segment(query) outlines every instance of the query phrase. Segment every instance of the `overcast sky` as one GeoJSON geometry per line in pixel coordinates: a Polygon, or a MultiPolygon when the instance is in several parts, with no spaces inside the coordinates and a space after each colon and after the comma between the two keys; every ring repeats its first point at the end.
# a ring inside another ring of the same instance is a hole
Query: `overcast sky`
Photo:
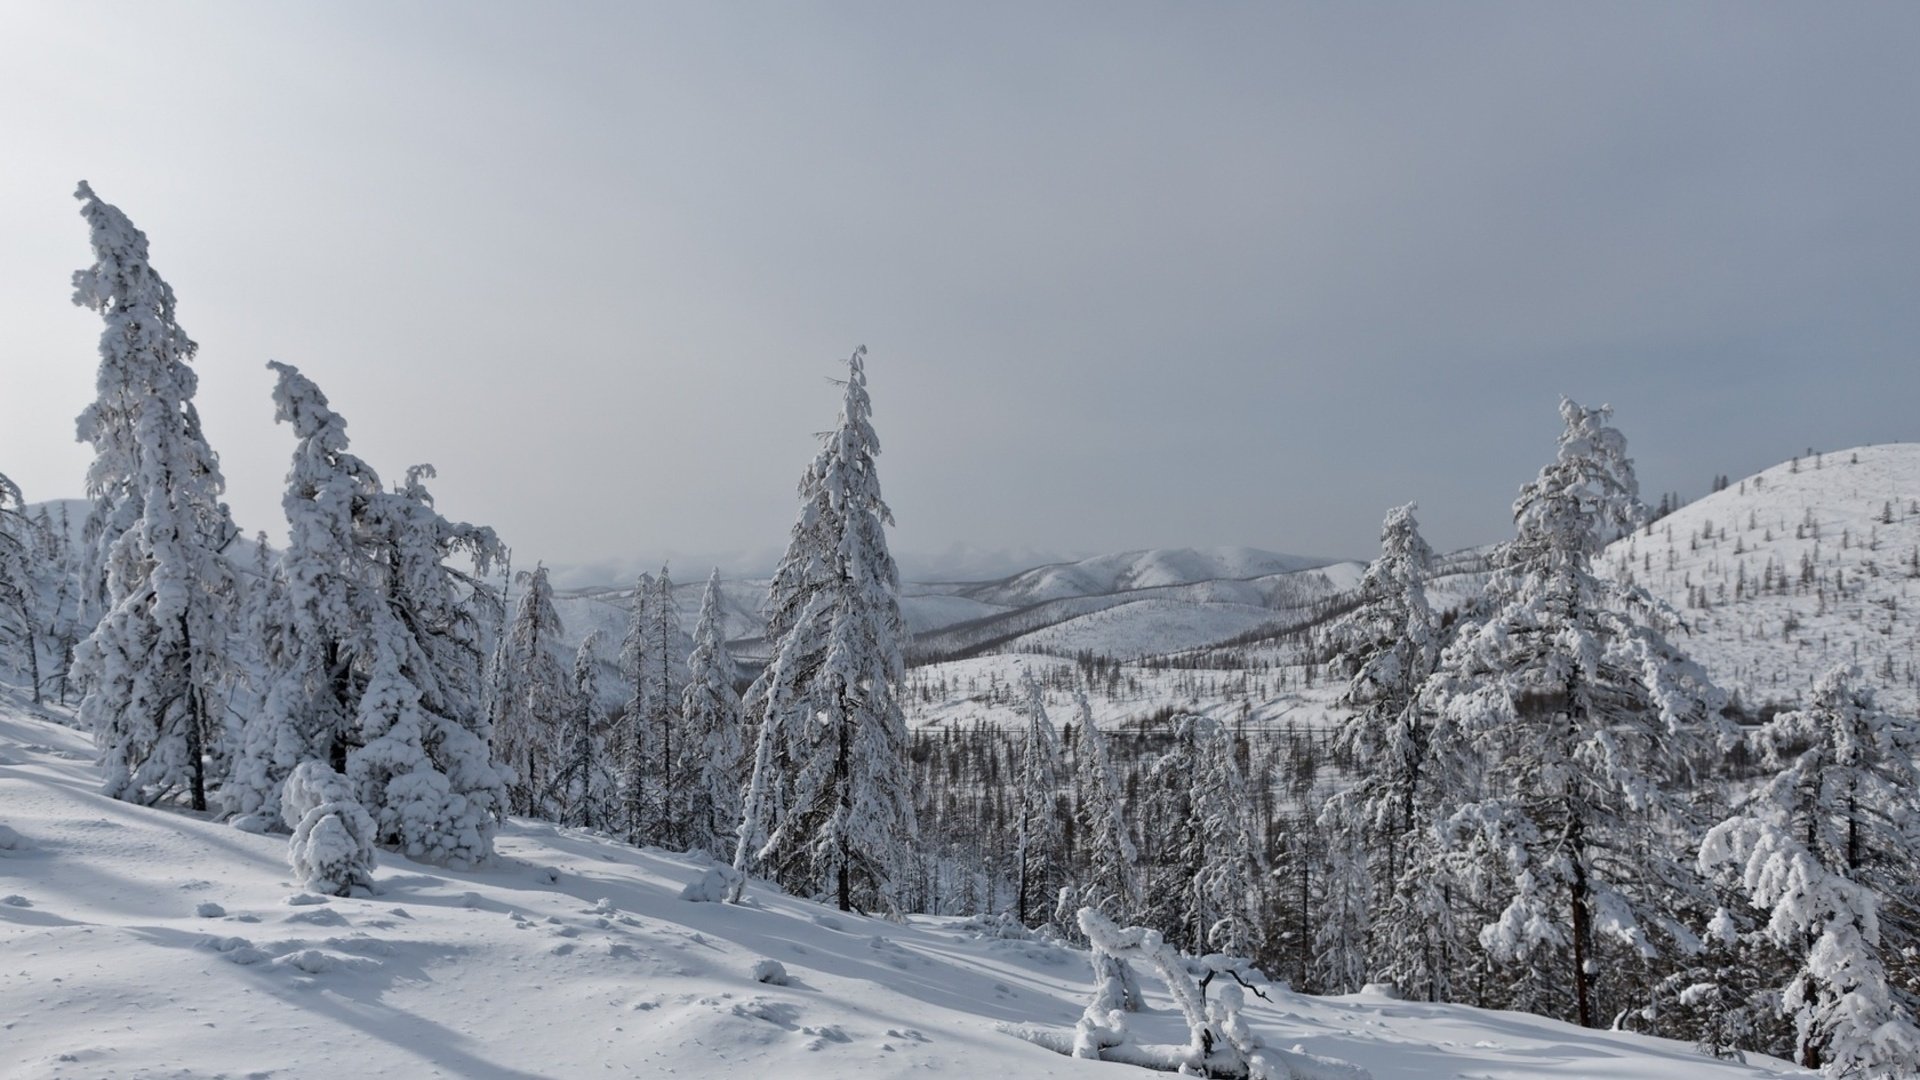
{"type": "Polygon", "coordinates": [[[778,549],[794,516],[794,483],[836,410],[838,359],[865,342],[896,551],[935,552],[954,544],[1064,552],[1223,544],[1366,557],[1385,507],[1414,499],[1436,547],[1503,538],[1513,493],[1552,453],[1558,395],[1614,403],[1647,492],[1704,493],[1714,473],[1745,474],[1802,450],[1920,438],[1920,7],[1909,4],[706,4],[87,4],[0,6],[0,465],[33,499],[78,494],[87,457],[71,421],[91,397],[99,320],[70,304],[70,273],[91,260],[72,189],[83,176],[144,229],[200,351],[200,408],[243,526],[275,530],[291,434],[272,423],[268,358],[299,364],[348,419],[356,450],[390,477],[430,460],[445,513],[498,527],[522,559],[588,564],[778,549]]]}

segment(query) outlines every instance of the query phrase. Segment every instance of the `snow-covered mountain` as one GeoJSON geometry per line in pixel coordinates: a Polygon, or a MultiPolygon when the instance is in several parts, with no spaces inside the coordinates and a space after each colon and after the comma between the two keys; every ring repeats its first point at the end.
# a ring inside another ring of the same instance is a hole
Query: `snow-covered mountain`
{"type": "Polygon", "coordinates": [[[1804,701],[1814,681],[1835,664],[1856,663],[1888,707],[1910,710],[1920,703],[1916,690],[1916,663],[1920,661],[1920,620],[1913,606],[1920,594],[1920,444],[1898,442],[1796,458],[1732,483],[1610,546],[1603,559],[1607,572],[1634,580],[1674,607],[1692,630],[1676,640],[1750,707],[1804,701]]]}
{"type": "MultiPolygon", "coordinates": [[[[1216,644],[1280,619],[1279,612],[1334,594],[1356,582],[1361,565],[1243,548],[1137,550],[1033,568],[999,580],[979,582],[905,582],[901,591],[902,616],[920,655],[971,651],[986,643],[1067,653],[1084,650],[1130,658],[1216,644]]],[[[597,628],[612,647],[623,634],[631,604],[632,587],[574,587],[556,595],[570,646],[597,628]]],[[[724,630],[744,659],[761,655],[767,581],[763,578],[722,578],[724,630]]],[[[705,581],[676,581],[675,596],[684,632],[693,630],[705,581]]]]}
{"type": "MultiPolygon", "coordinates": [[[[449,1077],[515,1080],[609,1076],[893,1077],[926,1072],[959,1076],[1133,1076],[1126,1065],[1070,1059],[1015,1034],[1069,1035],[1093,989],[1086,953],[989,922],[918,916],[899,924],[840,912],[756,884],[742,907],[682,899],[707,863],[516,818],[505,827],[493,865],[455,872],[381,852],[373,896],[315,898],[292,885],[283,838],[245,833],[182,811],[145,808],[100,797],[90,741],[0,690],[0,989],[1,1075],[24,1078],[144,1080],[185,1077],[449,1077]]],[[[1361,995],[1317,999],[1270,987],[1271,1003],[1248,997],[1251,1032],[1297,1065],[1294,1077],[1399,1080],[1440,1076],[1724,1080],[1810,1075],[1774,1059],[1718,1062],[1679,1042],[1574,1027],[1538,1017],[1361,995]]],[[[1186,1041],[1177,1010],[1150,978],[1147,1010],[1128,1018],[1138,1042],[1168,1046],[1186,1041]]]]}
{"type": "Polygon", "coordinates": [[[1222,580],[1245,580],[1327,566],[1337,560],[1275,553],[1247,547],[1223,547],[1204,549],[1181,548],[1131,551],[1036,567],[995,582],[971,586],[965,593],[981,600],[1014,607],[1071,597],[1102,595],[1131,590],[1222,580]]]}

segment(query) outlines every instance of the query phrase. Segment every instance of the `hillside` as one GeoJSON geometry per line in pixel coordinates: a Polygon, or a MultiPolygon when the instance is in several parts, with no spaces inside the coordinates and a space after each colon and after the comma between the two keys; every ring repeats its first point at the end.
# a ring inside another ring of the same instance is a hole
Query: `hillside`
{"type": "MultiPolygon", "coordinates": [[[[687,902],[679,892],[704,872],[700,860],[622,846],[581,832],[515,820],[506,825],[495,865],[461,873],[382,854],[375,896],[323,899],[303,895],[289,882],[282,838],[246,834],[181,812],[141,808],[97,797],[89,741],[0,693],[0,1022],[7,1045],[0,1075],[16,1078],[85,1078],[398,1076],[509,1080],[593,1076],[891,1077],[923,1071],[964,1076],[1148,1077],[1125,1066],[1069,1059],[1010,1035],[1010,1024],[1067,1030],[1090,992],[1086,954],[1056,943],[1005,936],[988,923],[915,917],[902,925],[830,910],[756,885],[748,906],[687,902]],[[790,976],[783,986],[755,981],[753,967],[776,959],[790,976]]],[[[1713,1061],[1676,1042],[1581,1029],[1532,1016],[1396,1001],[1371,994],[1319,999],[1274,990],[1246,1013],[1267,1044],[1329,1059],[1299,1075],[1394,1080],[1444,1076],[1722,1080],[1806,1074],[1771,1059],[1744,1065],[1713,1061]]],[[[1132,1019],[1144,1042],[1182,1042],[1177,1015],[1149,980],[1150,1009],[1132,1019]]]]}
{"type": "Polygon", "coordinates": [[[1914,586],[1920,579],[1920,444],[1903,443],[1864,447],[1796,458],[1730,484],[1609,547],[1603,561],[1609,573],[1638,582],[1678,611],[1692,631],[1678,640],[1727,688],[1752,707],[1799,702],[1821,674],[1836,663],[1857,663],[1886,706],[1908,710],[1916,707],[1917,630],[1914,586]]]}

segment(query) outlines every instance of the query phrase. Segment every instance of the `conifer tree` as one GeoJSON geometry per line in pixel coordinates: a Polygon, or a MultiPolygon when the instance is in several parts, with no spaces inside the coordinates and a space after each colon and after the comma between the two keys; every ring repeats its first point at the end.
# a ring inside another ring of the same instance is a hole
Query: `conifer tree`
{"type": "Polygon", "coordinates": [[[740,695],[735,687],[738,670],[725,642],[720,607],[720,577],[716,567],[707,582],[690,660],[688,682],[682,697],[682,734],[688,750],[688,844],[717,858],[726,855],[741,814],[741,793],[748,774],[740,695]]]}
{"type": "Polygon", "coordinates": [[[489,858],[506,791],[492,761],[491,728],[478,697],[485,625],[497,617],[495,596],[477,575],[487,574],[503,549],[490,529],[450,521],[438,513],[423,483],[432,468],[418,465],[392,491],[382,490],[374,470],[348,452],[345,425],[318,387],[289,365],[275,363],[277,419],[292,426],[298,439],[284,503],[290,538],[262,621],[269,665],[267,704],[246,726],[227,799],[247,819],[281,810],[282,785],[303,762],[319,762],[345,775],[356,800],[372,817],[378,842],[400,846],[412,858],[467,866],[489,858]],[[473,564],[473,575],[445,564],[454,556],[473,564]]]}
{"type": "Polygon", "coordinates": [[[1608,408],[1587,409],[1563,400],[1564,429],[1556,459],[1523,489],[1515,505],[1516,533],[1489,588],[1487,611],[1449,644],[1425,702],[1470,738],[1481,752],[1483,797],[1455,814],[1497,858],[1505,884],[1498,901],[1505,907],[1481,932],[1480,942],[1497,961],[1520,965],[1513,1006],[1551,1013],[1564,1010],[1586,1027],[1595,1025],[1608,1001],[1602,973],[1619,973],[1628,959],[1648,962],[1660,955],[1662,939],[1684,948],[1692,936],[1667,913],[1703,890],[1670,842],[1649,844],[1647,837],[1688,837],[1695,826],[1673,788],[1690,783],[1710,741],[1727,733],[1718,713],[1725,697],[1665,636],[1662,610],[1640,590],[1594,576],[1590,564],[1605,544],[1633,529],[1642,518],[1632,466],[1608,408]],[[1571,1008],[1559,995],[1572,987],[1571,1008]]]}
{"type": "Polygon", "coordinates": [[[74,275],[75,303],[98,312],[103,319],[96,399],[78,418],[78,435],[96,451],[86,485],[94,504],[88,585],[99,624],[75,652],[74,673],[87,687],[78,715],[93,731],[100,753],[106,795],[150,804],[184,792],[195,810],[206,810],[208,790],[217,784],[230,733],[215,695],[227,675],[230,625],[237,602],[237,581],[220,553],[237,533],[221,496],[224,486],[217,457],[206,442],[193,401],[198,379],[188,364],[197,347],[176,322],[173,291],[149,265],[147,239],[117,208],[100,201],[83,181],[76,193],[91,230],[94,264],[74,275]]]}
{"type": "Polygon", "coordinates": [[[1022,686],[1027,723],[1022,746],[1015,808],[1016,919],[1022,925],[1029,925],[1029,915],[1050,910],[1050,903],[1062,882],[1066,847],[1057,805],[1061,772],[1057,734],[1046,710],[1044,688],[1030,671],[1026,673],[1022,686]]]}
{"type": "Polygon", "coordinates": [[[1076,693],[1079,741],[1073,777],[1075,811],[1078,817],[1078,831],[1085,852],[1085,876],[1079,891],[1081,906],[1093,907],[1115,921],[1126,923],[1138,918],[1142,910],[1140,856],[1125,819],[1125,805],[1107,738],[1095,722],[1087,695],[1082,689],[1076,693]]]}
{"type": "Polygon", "coordinates": [[[1914,938],[1896,914],[1911,896],[1917,873],[1916,841],[1920,839],[1920,729],[1910,720],[1881,712],[1855,669],[1843,666],[1827,673],[1816,685],[1811,709],[1777,715],[1762,734],[1772,760],[1791,754],[1783,769],[1748,799],[1734,816],[1709,831],[1699,853],[1702,869],[1731,866],[1751,904],[1767,914],[1764,937],[1794,958],[1795,966],[1777,998],[1779,1008],[1794,1022],[1799,1063],[1830,1076],[1896,1077],[1920,1073],[1920,1035],[1910,998],[1890,982],[1887,962],[1914,938]]]}
{"type": "Polygon", "coordinates": [[[545,566],[541,565],[521,576],[522,589],[513,618],[497,649],[498,694],[493,722],[496,759],[515,772],[518,779],[509,787],[510,805],[515,812],[558,818],[560,810],[540,797],[551,788],[564,726],[574,711],[574,694],[557,651],[564,632],[545,566]]]}
{"type": "Polygon", "coordinates": [[[1443,863],[1433,816],[1442,790],[1458,798],[1459,747],[1446,720],[1423,707],[1418,694],[1440,659],[1441,634],[1426,597],[1425,581],[1431,571],[1432,551],[1420,534],[1412,504],[1390,510],[1382,526],[1380,554],[1369,566],[1358,588],[1361,605],[1331,632],[1337,662],[1351,673],[1339,703],[1353,713],[1334,732],[1333,751],[1346,758],[1354,783],[1325,804],[1318,825],[1329,834],[1329,859],[1322,875],[1329,899],[1319,926],[1319,955],[1324,985],[1355,989],[1370,974],[1393,980],[1407,992],[1439,1000],[1445,974],[1439,960],[1448,926],[1443,863]]]}
{"type": "Polygon", "coordinates": [[[362,746],[348,754],[348,774],[380,827],[382,842],[400,845],[411,858],[462,866],[490,858],[493,838],[506,803],[504,781],[491,755],[492,733],[480,694],[484,666],[486,628],[502,617],[497,597],[483,580],[504,551],[492,529],[448,520],[438,513],[422,481],[435,475],[430,465],[410,466],[404,481],[374,503],[374,560],[387,606],[376,624],[368,684],[359,706],[362,746]],[[472,564],[472,574],[446,564],[455,557],[472,564]]]}
{"type": "Polygon", "coordinates": [[[552,780],[542,801],[555,808],[561,823],[584,828],[600,828],[606,823],[604,754],[596,721],[599,713],[598,676],[600,631],[596,628],[585,636],[575,652],[571,676],[569,709],[552,780]]]}
{"type": "Polygon", "coordinates": [[[648,722],[657,752],[656,772],[658,781],[653,814],[658,842],[677,849],[686,846],[687,815],[685,802],[686,745],[676,739],[676,728],[682,706],[683,685],[678,670],[679,616],[669,569],[663,563],[650,610],[648,661],[653,670],[649,680],[648,722]]]}
{"type": "Polygon", "coordinates": [[[288,523],[288,546],[275,567],[255,566],[266,578],[255,588],[251,619],[267,677],[261,710],[244,725],[235,766],[223,796],[239,820],[269,825],[281,819],[282,786],[298,765],[309,760],[325,762],[335,773],[345,773],[347,752],[359,743],[357,704],[362,688],[355,670],[378,597],[373,594],[367,524],[383,491],[373,468],[349,451],[346,424],[317,386],[288,364],[268,363],[277,376],[274,397],[277,421],[291,425],[297,438],[281,503],[288,523]]]}
{"type": "Polygon", "coordinates": [[[1250,812],[1253,798],[1238,758],[1234,736],[1214,719],[1190,715],[1179,722],[1192,730],[1194,768],[1189,807],[1194,821],[1188,832],[1200,849],[1188,862],[1198,868],[1190,884],[1195,951],[1214,951],[1240,957],[1252,956],[1259,924],[1266,872],[1264,847],[1250,812]]]}
{"type": "Polygon", "coordinates": [[[623,822],[629,842],[637,844],[659,839],[655,830],[656,788],[653,709],[659,695],[658,666],[653,660],[652,642],[656,622],[651,614],[656,592],[652,576],[643,573],[636,583],[631,600],[630,618],[619,656],[621,669],[632,689],[622,713],[621,764],[621,798],[623,822]]]}
{"type": "Polygon", "coordinates": [[[906,760],[906,732],[896,690],[904,671],[897,571],[883,533],[893,519],[880,493],[875,459],[881,448],[873,431],[862,347],[851,356],[840,420],[802,480],[802,511],[770,594],[770,633],[779,633],[771,659],[751,697],[762,711],[755,774],[743,818],[736,864],[755,858],[795,892],[825,894],[843,910],[878,906],[896,914],[917,828],[906,760]],[[791,769],[782,797],[768,798],[769,768],[791,769]],[[763,827],[767,840],[754,845],[763,827]]]}

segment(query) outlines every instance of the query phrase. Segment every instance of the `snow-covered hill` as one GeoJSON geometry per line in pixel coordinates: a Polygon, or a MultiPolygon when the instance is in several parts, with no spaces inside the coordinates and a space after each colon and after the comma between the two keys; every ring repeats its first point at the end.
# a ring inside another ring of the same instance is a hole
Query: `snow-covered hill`
{"type": "Polygon", "coordinates": [[[1242,580],[1317,568],[1336,560],[1275,553],[1247,547],[1157,549],[1109,554],[1072,562],[1036,567],[1000,581],[975,585],[966,591],[974,598],[1011,607],[1070,597],[1102,595],[1131,590],[1218,580],[1242,580]]]}
{"type": "Polygon", "coordinates": [[[1676,608],[1693,630],[1678,640],[1725,686],[1750,706],[1802,701],[1816,679],[1835,663],[1855,663],[1880,691],[1882,705],[1909,710],[1920,704],[1914,667],[1920,659],[1920,623],[1913,608],[1920,583],[1920,444],[1904,443],[1863,447],[1797,458],[1731,484],[1609,547],[1603,562],[1611,574],[1630,577],[1676,608]]]}
{"type": "MultiPolygon", "coordinates": [[[[375,896],[320,900],[290,884],[283,839],[243,833],[183,812],[140,808],[98,797],[89,740],[0,697],[0,1075],[11,1078],[452,1077],[510,1080],[612,1076],[892,1077],[905,1075],[1146,1077],[1122,1065],[1072,1060],[1007,1034],[1009,1024],[1070,1028],[1091,990],[1085,954],[1054,943],[1001,936],[979,922],[914,917],[903,925],[834,911],[757,886],[745,907],[686,901],[679,892],[704,872],[700,860],[625,847],[584,833],[514,820],[505,828],[495,866],[459,873],[382,853],[375,896]],[[755,980],[754,967],[773,959],[788,973],[784,986],[755,980]]],[[[1380,1080],[1440,1077],[1729,1080],[1805,1074],[1771,1059],[1743,1066],[1709,1059],[1680,1043],[1581,1029],[1535,1017],[1361,996],[1321,999],[1274,992],[1274,1003],[1253,1002],[1247,1016],[1267,1043],[1355,1064],[1380,1080]]],[[[1152,1010],[1133,1019],[1144,1042],[1183,1042],[1177,1014],[1149,981],[1152,1010]]],[[[1362,1076],[1330,1065],[1322,1075],[1362,1076]]]]}

